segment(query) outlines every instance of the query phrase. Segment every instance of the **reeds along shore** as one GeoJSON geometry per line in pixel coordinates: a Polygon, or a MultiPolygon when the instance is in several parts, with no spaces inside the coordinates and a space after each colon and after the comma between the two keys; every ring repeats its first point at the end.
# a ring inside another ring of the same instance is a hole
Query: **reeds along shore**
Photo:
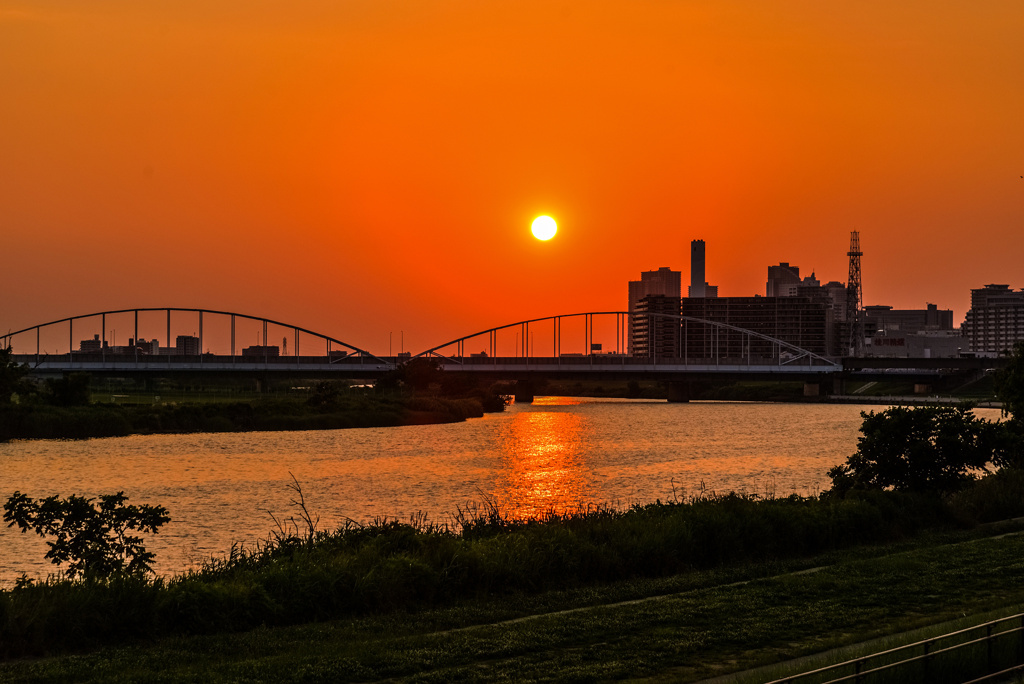
{"type": "Polygon", "coordinates": [[[118,577],[105,580],[23,582],[18,587],[0,592],[0,658],[52,653],[151,636],[243,630],[262,625],[285,625],[382,611],[411,610],[515,592],[533,593],[645,577],[661,577],[706,568],[815,555],[859,544],[893,542],[927,529],[964,527],[1024,513],[1024,472],[1005,469],[950,497],[877,491],[846,496],[763,498],[733,494],[635,506],[623,511],[599,508],[549,515],[541,520],[511,520],[493,505],[456,513],[449,522],[379,520],[367,525],[350,524],[335,531],[280,530],[256,549],[231,548],[230,554],[174,578],[118,577]]]}

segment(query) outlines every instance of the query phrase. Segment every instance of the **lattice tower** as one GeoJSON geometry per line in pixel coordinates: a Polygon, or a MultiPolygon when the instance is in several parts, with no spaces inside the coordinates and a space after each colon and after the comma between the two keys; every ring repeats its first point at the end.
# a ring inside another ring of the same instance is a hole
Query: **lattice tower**
{"type": "Polygon", "coordinates": [[[849,273],[847,287],[847,299],[846,316],[849,333],[849,342],[848,346],[850,356],[858,357],[863,355],[864,350],[863,327],[863,318],[862,314],[863,306],[861,271],[861,258],[863,253],[860,248],[859,231],[852,231],[849,254],[849,273]]]}

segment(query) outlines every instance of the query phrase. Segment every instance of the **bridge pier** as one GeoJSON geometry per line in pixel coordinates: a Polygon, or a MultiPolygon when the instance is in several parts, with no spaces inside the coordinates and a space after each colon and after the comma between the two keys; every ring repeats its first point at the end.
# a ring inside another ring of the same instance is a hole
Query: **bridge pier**
{"type": "Polygon", "coordinates": [[[518,380],[515,384],[514,393],[514,399],[515,403],[532,404],[535,397],[535,391],[534,384],[529,381],[518,380]]]}
{"type": "Polygon", "coordinates": [[[668,381],[668,402],[673,403],[688,403],[690,395],[690,383],[686,381],[668,381]]]}

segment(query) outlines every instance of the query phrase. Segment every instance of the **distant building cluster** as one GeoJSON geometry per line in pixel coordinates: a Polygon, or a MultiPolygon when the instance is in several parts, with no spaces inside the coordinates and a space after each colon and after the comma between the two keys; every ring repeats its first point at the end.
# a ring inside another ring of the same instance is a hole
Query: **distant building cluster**
{"type": "Polygon", "coordinates": [[[177,337],[175,347],[161,347],[158,339],[147,340],[142,338],[136,339],[130,338],[127,345],[113,345],[102,339],[97,333],[92,339],[82,340],[76,353],[89,354],[99,353],[117,355],[145,355],[149,356],[166,355],[198,355],[200,351],[198,337],[181,335],[177,337]]]}
{"type": "Polygon", "coordinates": [[[741,331],[751,331],[824,356],[839,357],[860,353],[867,356],[929,358],[1006,354],[1017,341],[1024,341],[1024,289],[1017,291],[1002,283],[972,290],[971,306],[960,329],[955,328],[953,311],[928,302],[924,309],[898,309],[885,305],[859,306],[847,284],[835,280],[822,283],[814,273],[801,277],[800,268],[787,262],[768,266],[765,296],[719,297],[717,287],[707,283],[705,241],[693,240],[690,246],[690,283],[685,298],[681,292],[682,273],[667,267],[641,273],[640,280],[628,282],[629,328],[628,353],[637,357],[703,359],[764,357],[779,353],[767,342],[741,331]]]}
{"type": "MultiPolygon", "coordinates": [[[[79,349],[72,353],[85,354],[128,355],[137,356],[199,356],[201,352],[201,343],[199,337],[192,335],[176,335],[174,347],[161,346],[158,339],[147,340],[143,339],[130,339],[127,345],[120,346],[110,345],[97,334],[90,339],[80,341],[79,349]]],[[[252,345],[241,350],[241,357],[246,358],[274,358],[281,356],[281,348],[276,345],[252,345]]],[[[335,350],[330,353],[331,358],[344,358],[348,352],[335,350]]]]}

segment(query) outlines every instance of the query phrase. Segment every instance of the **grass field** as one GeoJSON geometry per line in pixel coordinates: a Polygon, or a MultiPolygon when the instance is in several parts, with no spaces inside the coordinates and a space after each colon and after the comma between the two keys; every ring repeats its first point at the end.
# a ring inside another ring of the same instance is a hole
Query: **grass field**
{"type": "MultiPolygon", "coordinates": [[[[171,638],[87,653],[0,663],[0,680],[29,682],[370,681],[389,679],[420,682],[549,680],[570,681],[637,679],[652,681],[692,681],[743,670],[972,615],[1010,614],[1024,602],[1024,535],[969,539],[961,536],[927,538],[911,544],[863,549],[806,560],[729,569],[538,595],[471,600],[446,609],[394,613],[273,629],[264,627],[242,633],[171,638]]],[[[761,671],[753,682],[768,678],[761,671]]]]}

